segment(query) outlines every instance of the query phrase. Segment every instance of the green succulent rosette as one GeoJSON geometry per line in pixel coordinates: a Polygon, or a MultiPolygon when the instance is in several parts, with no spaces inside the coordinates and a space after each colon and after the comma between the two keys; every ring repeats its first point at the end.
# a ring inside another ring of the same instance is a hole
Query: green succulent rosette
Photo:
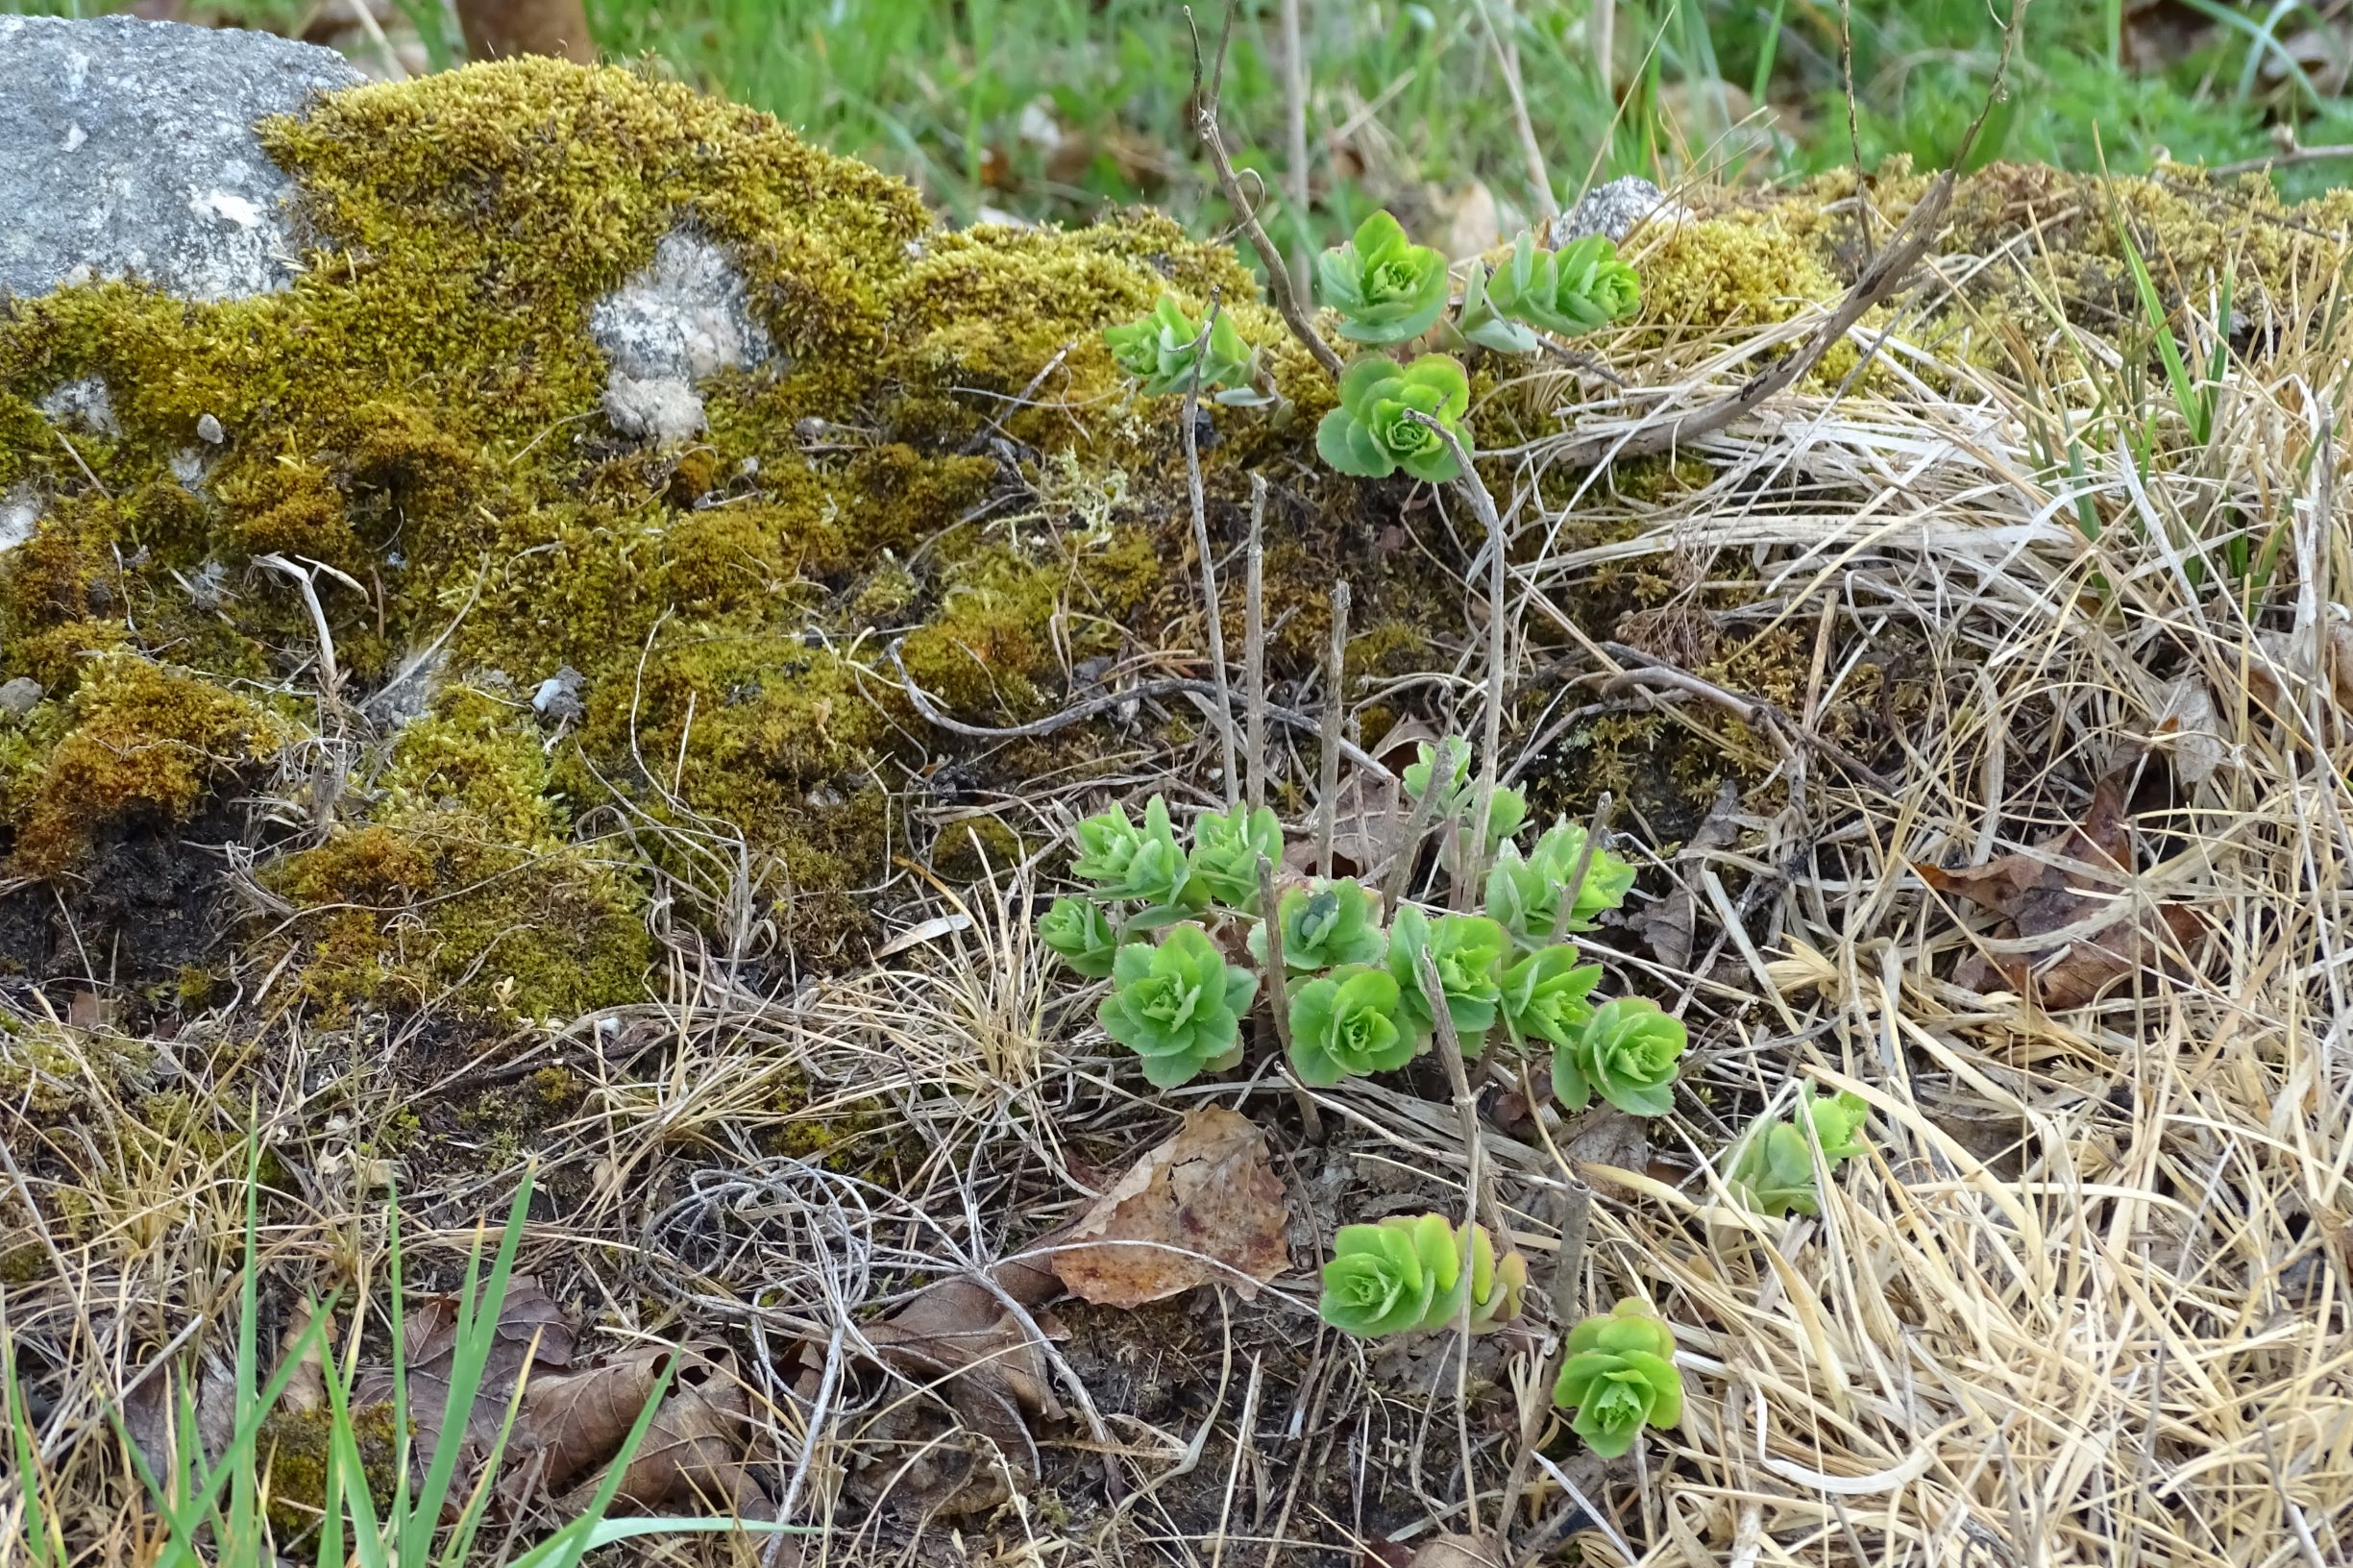
{"type": "MultiPolygon", "coordinates": [[[[1380,922],[1380,897],[1351,878],[1288,889],[1279,896],[1275,918],[1281,928],[1285,968],[1289,972],[1311,972],[1345,965],[1380,963],[1387,946],[1380,922]]],[[[1267,958],[1267,936],[1262,922],[1250,930],[1248,949],[1263,966],[1267,958]]]]}
{"type": "Polygon", "coordinates": [[[1065,896],[1056,900],[1040,920],[1040,940],[1078,973],[1089,978],[1102,978],[1111,974],[1118,945],[1117,932],[1104,910],[1091,899],[1065,896]]]}
{"type": "Polygon", "coordinates": [[[1223,953],[1199,926],[1188,923],[1169,928],[1156,945],[1133,943],[1117,949],[1112,973],[1112,989],[1097,1014],[1104,1030],[1141,1058],[1145,1077],[1159,1089],[1176,1088],[1203,1072],[1222,1070],[1238,1063],[1240,1053],[1239,1024],[1257,991],[1257,976],[1248,969],[1226,963],[1223,953]]]}
{"type": "Polygon", "coordinates": [[[1156,795],[1147,804],[1142,826],[1136,826],[1118,804],[1076,825],[1079,853],[1070,866],[1073,876],[1095,884],[1102,897],[1136,901],[1143,907],[1125,921],[1130,930],[1150,930],[1197,914],[1207,903],[1206,894],[1194,883],[1188,856],[1177,842],[1164,800],[1156,795]]]}
{"type": "Polygon", "coordinates": [[[1199,393],[1227,404],[1249,404],[1266,401],[1255,386],[1257,368],[1256,354],[1243,342],[1229,314],[1218,312],[1204,344],[1202,325],[1188,315],[1173,298],[1163,294],[1150,314],[1131,324],[1105,329],[1103,336],[1116,366],[1142,382],[1141,391],[1150,396],[1180,395],[1194,386],[1197,373],[1199,393]]]}
{"type": "Polygon", "coordinates": [[[1531,1036],[1558,1049],[1573,1043],[1593,1013],[1588,994],[1602,975],[1599,966],[1581,962],[1581,955],[1573,946],[1559,944],[1533,951],[1503,971],[1497,1011],[1514,1042],[1524,1044],[1531,1036]]]}
{"type": "Polygon", "coordinates": [[[1405,1011],[1417,1034],[1434,1033],[1434,1014],[1424,992],[1419,955],[1428,950],[1434,964],[1449,1014],[1466,1055],[1477,1056],[1483,1036],[1496,1022],[1503,963],[1508,951],[1508,940],[1499,923],[1483,916],[1445,915],[1434,921],[1415,905],[1406,904],[1399,908],[1390,929],[1387,967],[1403,994],[1405,1011]]]}
{"type": "Polygon", "coordinates": [[[1865,1153],[1861,1131],[1869,1111],[1865,1101],[1851,1092],[1802,1094],[1791,1118],[1761,1119],[1741,1136],[1725,1160],[1725,1182],[1734,1196],[1752,1211],[1773,1217],[1820,1213],[1821,1191],[1804,1123],[1811,1126],[1827,1167],[1865,1153]]]}
{"type": "Polygon", "coordinates": [[[1461,466],[1441,435],[1415,416],[1426,416],[1452,433],[1467,454],[1475,449],[1465,420],[1470,387],[1460,364],[1450,356],[1432,353],[1403,366],[1379,355],[1360,358],[1346,366],[1338,384],[1339,404],[1325,415],[1317,429],[1317,452],[1334,471],[1360,478],[1385,478],[1402,469],[1412,478],[1435,484],[1458,478],[1461,466]]]}
{"type": "Polygon", "coordinates": [[[1392,1215],[1376,1224],[1344,1226],[1335,1238],[1335,1257],[1322,1269],[1323,1292],[1317,1309],[1324,1321],[1356,1336],[1370,1337],[1454,1325],[1468,1304],[1471,1328],[1478,1332],[1501,1325],[1518,1314],[1527,1280],[1526,1262],[1514,1251],[1498,1256],[1484,1227],[1470,1226],[1470,1271],[1463,1271],[1463,1231],[1437,1213],[1415,1216],[1392,1215]]]}
{"type": "Polygon", "coordinates": [[[1500,844],[1485,885],[1485,907],[1522,947],[1534,948],[1551,944],[1559,932],[1589,930],[1598,916],[1622,904],[1634,880],[1633,866],[1605,847],[1595,849],[1565,920],[1560,901],[1585,846],[1586,829],[1563,821],[1547,830],[1524,857],[1513,843],[1500,844]]]}
{"type": "Polygon", "coordinates": [[[1598,1457],[1615,1458],[1627,1452],[1646,1426],[1666,1430],[1679,1426],[1684,1400],[1680,1374],[1673,1362],[1675,1342],[1672,1329],[1638,1300],[1621,1300],[1609,1314],[1589,1317],[1572,1329],[1567,1340],[1567,1358],[1555,1385],[1554,1400],[1560,1409],[1575,1410],[1573,1429],[1598,1457]]]}
{"type": "Polygon", "coordinates": [[[1238,804],[1223,813],[1204,812],[1194,823],[1194,843],[1189,865],[1195,880],[1211,901],[1252,916],[1260,913],[1259,860],[1262,855],[1271,866],[1281,864],[1284,843],[1280,824],[1273,810],[1238,804]]]}
{"type": "Polygon", "coordinates": [[[1402,1016],[1399,986],[1385,969],[1362,965],[1347,965],[1293,988],[1289,1004],[1290,1061],[1301,1081],[1314,1088],[1331,1087],[1349,1075],[1367,1075],[1403,1066],[1415,1054],[1418,1040],[1402,1016]]]}
{"type": "MultiPolygon", "coordinates": [[[[1440,792],[1431,810],[1432,821],[1451,821],[1467,815],[1471,799],[1468,772],[1471,750],[1468,742],[1447,736],[1434,747],[1426,742],[1417,744],[1417,760],[1406,766],[1401,776],[1408,797],[1418,807],[1435,776],[1440,792]],[[1440,751],[1445,755],[1446,771],[1438,772],[1440,751]]],[[[1527,807],[1524,793],[1500,784],[1491,794],[1486,850],[1491,853],[1501,842],[1514,834],[1526,820],[1527,807]]]]}
{"type": "Polygon", "coordinates": [[[1602,1005],[1579,1029],[1570,1042],[1555,1050],[1553,1071],[1556,1095],[1565,1110],[1583,1109],[1597,1091],[1607,1103],[1632,1115],[1662,1116],[1672,1108],[1674,1081],[1689,1038],[1682,1022],[1645,998],[1620,998],[1602,1005]]]}
{"type": "Polygon", "coordinates": [[[1321,302],[1342,315],[1341,333],[1355,342],[1385,345],[1407,341],[1428,331],[1448,308],[1451,288],[1446,261],[1435,250],[1413,244],[1394,217],[1383,209],[1366,218],[1347,244],[1322,252],[1316,266],[1321,302]]]}
{"type": "Polygon", "coordinates": [[[1639,306],[1639,281],[1632,268],[1619,258],[1613,242],[1604,235],[1585,236],[1554,253],[1537,250],[1532,233],[1522,233],[1508,260],[1482,281],[1482,316],[1498,316],[1529,324],[1564,336],[1592,331],[1632,313],[1639,306]]]}

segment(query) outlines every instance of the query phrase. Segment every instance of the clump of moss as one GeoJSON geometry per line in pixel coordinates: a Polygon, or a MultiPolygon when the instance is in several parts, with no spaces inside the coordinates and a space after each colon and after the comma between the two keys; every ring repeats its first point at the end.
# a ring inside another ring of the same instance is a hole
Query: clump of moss
{"type": "Polygon", "coordinates": [[[49,876],[70,871],[98,832],[139,819],[174,827],[194,816],[220,779],[271,753],[289,737],[289,728],[250,698],[193,674],[125,653],[91,662],[72,698],[72,726],[48,754],[11,786],[5,807],[16,834],[12,864],[23,875],[49,876]]]}
{"type": "MultiPolygon", "coordinates": [[[[307,1540],[317,1528],[324,1506],[328,1458],[337,1429],[333,1410],[326,1407],[299,1410],[281,1406],[262,1417],[256,1449],[270,1480],[268,1518],[286,1543],[307,1540]]],[[[352,1406],[349,1411],[351,1433],[357,1451],[364,1483],[379,1507],[388,1507],[396,1489],[401,1433],[392,1403],[381,1401],[352,1406]]]]}

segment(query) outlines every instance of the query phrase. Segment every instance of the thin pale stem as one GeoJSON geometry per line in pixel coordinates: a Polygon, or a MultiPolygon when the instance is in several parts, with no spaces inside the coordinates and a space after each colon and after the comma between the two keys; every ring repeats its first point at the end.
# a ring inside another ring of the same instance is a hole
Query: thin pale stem
{"type": "Polygon", "coordinates": [[[1263,527],[1268,486],[1262,474],[1252,473],[1249,531],[1245,561],[1245,683],[1247,702],[1247,801],[1253,812],[1265,805],[1268,765],[1266,749],[1266,693],[1264,660],[1263,576],[1263,527]]]}
{"type": "Polygon", "coordinates": [[[1332,877],[1338,805],[1338,764],[1346,718],[1344,666],[1351,596],[1349,584],[1343,579],[1335,584],[1332,595],[1332,628],[1327,669],[1327,701],[1325,707],[1319,784],[1319,809],[1317,857],[1318,875],[1332,877]]]}

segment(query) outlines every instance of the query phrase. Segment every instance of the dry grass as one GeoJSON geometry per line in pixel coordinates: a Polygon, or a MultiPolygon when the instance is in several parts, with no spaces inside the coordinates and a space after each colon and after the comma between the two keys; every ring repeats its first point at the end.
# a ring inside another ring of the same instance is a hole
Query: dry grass
{"type": "MultiPolygon", "coordinates": [[[[1526,1545],[1566,1533],[1588,1563],[2327,1565],[2353,1554],[2353,1068],[2346,1052],[2349,691],[2347,447],[2336,429],[2352,348],[2341,240],[2317,246],[2307,287],[2249,306],[2268,351],[2236,361],[2213,438],[2200,449],[2121,369],[2138,346],[2022,332],[2032,364],[1958,364],[1902,340],[1937,291],[1853,340],[1885,371],[1841,396],[1795,395],[1703,444],[1708,488],[1647,505],[1594,485],[1550,515],[1526,504],[1554,442],[1516,453],[1508,670],[1563,649],[1586,659],[1594,698],[1650,703],[1773,772],[1744,796],[1734,843],[1654,866],[1644,887],[1695,910],[1689,966],[1612,951],[1613,984],[1682,1004],[1699,1047],[1679,1114],[1640,1133],[1602,1115],[1476,1137],[1491,1197],[1551,1287],[1553,1320],[1642,1294],[1678,1326],[1691,1396],[1685,1426],[1615,1465],[1555,1456],[1515,1469],[1519,1417],[1547,1435],[1542,1335],[1454,1359],[1338,1341],[1314,1324],[1311,1267],[1334,1224],[1390,1207],[1464,1206],[1465,1134],[1436,1075],[1319,1094],[1331,1145],[1305,1145],[1272,1074],[1151,1095],[1031,940],[1037,867],[1006,867],[871,973],[753,987],[744,940],[719,958],[680,920],[663,1000],[458,1060],[367,1030],[326,1036],[227,1015],[209,1032],[141,1044],[53,1020],[16,992],[6,1060],[33,1067],[5,1120],[5,1321],[37,1372],[43,1454],[91,1562],[136,1560],[142,1529],[102,1406],[164,1347],[212,1347],[230,1304],[249,1104],[279,1166],[263,1238],[278,1286],[347,1285],[381,1266],[383,1160],[401,1172],[410,1252],[445,1277],[530,1149],[550,1198],[524,1258],[608,1340],[718,1334],[743,1351],[775,1497],[833,1532],[808,1563],[1342,1562],[1365,1539],[1462,1524],[1466,1455],[1478,1520],[1526,1545]],[[1013,1476],[1015,1499],[980,1517],[921,1519],[883,1507],[968,1450],[934,1390],[857,1365],[866,1324],[923,1281],[977,1268],[1068,1217],[1189,1105],[1215,1099],[1275,1125],[1295,1207],[1294,1271],[1248,1305],[1214,1294],[1135,1316],[1075,1309],[1051,1362],[1068,1420],[973,1462],[1013,1476]],[[1953,986],[1952,960],[2001,940],[1926,893],[1909,863],[1973,864],[2049,839],[2114,770],[2145,783],[2142,864],[2109,889],[2119,921],[2168,901],[2196,912],[2199,941],[2071,1011],[1953,986]],[[1745,594],[1735,628],[1795,627],[1818,651],[1778,730],[1699,685],[1618,680],[1620,660],[1561,606],[1597,568],[1645,558],[1745,594]],[[1843,1168],[1820,1217],[1767,1224],[1727,1204],[1706,1164],[1741,1124],[1810,1078],[1870,1100],[1874,1155],[1843,1168]],[[1880,788],[1826,759],[1806,730],[1866,662],[1900,645],[1921,700],[1880,788]],[[2277,548],[2269,580],[2246,586],[2194,574],[2224,521],[2277,548]],[[2064,403],[2087,453],[2082,478],[2056,477],[2032,441],[2064,403]],[[538,1064],[573,1075],[544,1118],[504,1118],[538,1064]],[[2161,455],[2140,474],[2120,436],[2153,418],[2161,455]],[[1630,512],[1625,543],[1579,546],[1630,512]]],[[[1560,439],[1639,429],[1725,389],[1803,324],[1614,366],[1627,390],[1551,369],[1509,393],[1537,408],[1583,395],[1560,439]]],[[[1460,729],[1478,714],[1484,672],[1468,653],[1458,679],[1425,684],[1460,729]]],[[[1483,584],[1477,526],[1445,500],[1467,576],[1483,584]]],[[[1164,761],[1206,799],[1209,746],[1164,761]]],[[[1083,780],[1028,805],[1066,820],[1083,780]]]]}

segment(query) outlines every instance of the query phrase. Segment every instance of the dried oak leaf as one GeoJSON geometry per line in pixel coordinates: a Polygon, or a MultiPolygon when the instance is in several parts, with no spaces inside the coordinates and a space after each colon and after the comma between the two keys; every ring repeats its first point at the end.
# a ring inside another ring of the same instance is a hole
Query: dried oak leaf
{"type": "Polygon", "coordinates": [[[2032,985],[2046,1008],[2060,1009],[2086,1004],[2116,980],[2160,965],[2193,943],[2202,925],[2189,906],[2169,902],[2149,907],[2134,894],[2126,781],[2120,773],[2099,779],[2082,821],[2031,850],[2004,855],[1981,867],[1950,870],[1923,862],[1912,868],[1937,893],[1968,899],[2007,918],[1996,937],[2029,941],[2112,913],[2113,919],[2100,928],[2022,953],[1972,952],[1956,967],[1952,982],[1969,990],[2005,989],[2025,995],[2032,985]]]}
{"type": "Polygon", "coordinates": [[[704,1344],[677,1350],[650,1346],[580,1373],[559,1375],[527,1386],[517,1422],[518,1458],[527,1453],[543,1458],[543,1482],[551,1490],[587,1466],[597,1467],[557,1507],[575,1514],[594,1496],[602,1469],[641,1412],[666,1361],[672,1366],[671,1385],[623,1476],[615,1498],[627,1507],[650,1509],[672,1506],[728,1511],[747,1518],[770,1514],[768,1499],[745,1467],[748,1397],[727,1350],[704,1344]]]}
{"type": "Polygon", "coordinates": [[[1289,1261],[1284,1236],[1287,1218],[1284,1188],[1268,1163],[1264,1136],[1251,1121],[1228,1110],[1212,1108],[1189,1114],[1176,1136],[1140,1159],[1067,1234],[1067,1243],[1052,1255],[1052,1267],[1070,1292],[1091,1303],[1129,1309],[1169,1297],[1203,1283],[1229,1282],[1245,1300],[1255,1295],[1255,1286],[1285,1270],[1289,1261]]]}

